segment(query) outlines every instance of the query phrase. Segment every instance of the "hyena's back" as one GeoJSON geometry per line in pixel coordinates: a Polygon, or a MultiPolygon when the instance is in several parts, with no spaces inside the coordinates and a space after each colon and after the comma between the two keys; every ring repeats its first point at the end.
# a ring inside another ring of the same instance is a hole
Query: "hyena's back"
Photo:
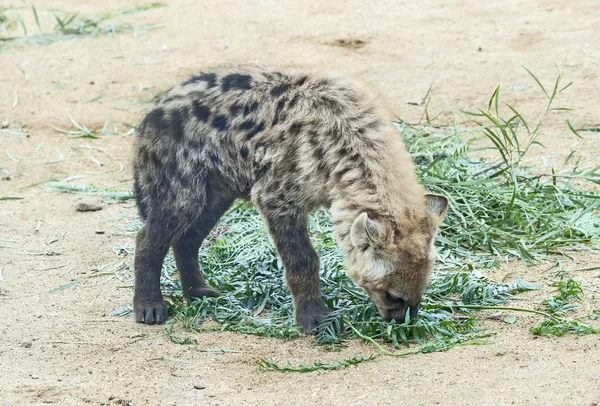
{"type": "Polygon", "coordinates": [[[168,91],[141,123],[138,133],[134,167],[136,192],[142,216],[172,216],[178,228],[191,224],[207,202],[231,203],[235,198],[251,197],[265,211],[282,213],[287,210],[307,210],[328,200],[330,194],[350,171],[360,171],[362,159],[358,159],[359,149],[371,150],[373,137],[363,137],[366,133],[378,130],[383,124],[380,115],[362,92],[351,82],[336,76],[310,74],[299,71],[278,72],[253,66],[219,67],[193,76],[168,91]]]}

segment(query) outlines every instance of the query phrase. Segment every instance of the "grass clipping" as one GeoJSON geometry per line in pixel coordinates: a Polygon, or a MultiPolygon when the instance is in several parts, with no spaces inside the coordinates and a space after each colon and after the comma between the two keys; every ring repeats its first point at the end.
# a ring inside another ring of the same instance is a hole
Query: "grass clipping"
{"type": "MultiPolygon", "coordinates": [[[[529,148],[536,144],[545,116],[553,110],[554,98],[569,85],[561,87],[562,74],[558,75],[552,91],[547,91],[533,75],[549,102],[536,124],[529,124],[516,109],[508,105],[501,109],[499,88],[494,92],[487,109],[469,113],[477,126],[466,131],[450,127],[435,127],[430,124],[414,125],[399,121],[398,127],[409,150],[418,164],[420,179],[431,192],[444,194],[450,198],[450,208],[437,240],[439,256],[431,281],[422,301],[420,316],[414,324],[383,322],[368,296],[345,276],[341,252],[335,241],[327,211],[319,210],[312,214],[309,226],[312,242],[321,259],[321,285],[325,302],[337,311],[321,323],[321,331],[315,338],[322,343],[339,343],[344,340],[359,337],[377,346],[381,353],[393,355],[376,342],[390,343],[396,348],[415,341],[421,348],[411,353],[445,350],[453,346],[481,340],[474,310],[482,309],[524,310],[540,315],[544,320],[532,330],[536,334],[597,333],[577,319],[564,318],[558,313],[503,306],[517,293],[540,287],[517,279],[515,283],[497,283],[489,280],[479,271],[503,261],[517,259],[535,261],[564,247],[576,244],[598,244],[600,237],[600,220],[596,213],[600,198],[598,193],[581,190],[573,185],[577,182],[599,182],[598,168],[583,168],[570,154],[565,163],[565,170],[554,170],[549,174],[539,174],[536,168],[523,166],[523,161],[529,148]],[[481,136],[490,140],[497,162],[475,157],[482,149],[476,147],[481,136]],[[503,117],[501,111],[509,111],[509,117],[503,117]]],[[[283,267],[259,215],[250,204],[240,203],[229,211],[201,248],[199,262],[206,279],[223,293],[221,297],[195,301],[189,305],[182,299],[180,286],[174,275],[176,269],[172,256],[166,258],[162,278],[163,289],[169,294],[172,316],[165,330],[174,342],[185,344],[195,343],[196,339],[178,337],[173,329],[176,324],[188,331],[206,330],[205,320],[219,322],[219,329],[290,339],[299,336],[299,330],[293,323],[292,300],[283,280],[283,267]]],[[[325,364],[277,367],[272,361],[261,360],[260,367],[273,370],[306,372],[314,370],[339,368],[365,361],[370,357],[325,364]]],[[[570,122],[568,126],[579,137],[570,122]]]]}

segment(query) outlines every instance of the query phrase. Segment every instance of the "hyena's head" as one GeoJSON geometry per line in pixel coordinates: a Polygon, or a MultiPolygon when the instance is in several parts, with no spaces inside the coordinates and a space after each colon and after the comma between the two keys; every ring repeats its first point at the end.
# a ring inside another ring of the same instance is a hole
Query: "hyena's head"
{"type": "Polygon", "coordinates": [[[408,310],[411,321],[417,316],[422,296],[427,286],[436,255],[433,241],[439,226],[445,215],[448,204],[448,200],[444,196],[427,194],[425,200],[425,210],[407,211],[399,226],[394,220],[370,218],[367,213],[360,214],[351,227],[350,237],[355,251],[347,270],[348,275],[359,286],[366,290],[383,318],[388,321],[395,320],[400,323],[404,322],[408,310]],[[423,211],[419,216],[417,211],[423,211]]]}

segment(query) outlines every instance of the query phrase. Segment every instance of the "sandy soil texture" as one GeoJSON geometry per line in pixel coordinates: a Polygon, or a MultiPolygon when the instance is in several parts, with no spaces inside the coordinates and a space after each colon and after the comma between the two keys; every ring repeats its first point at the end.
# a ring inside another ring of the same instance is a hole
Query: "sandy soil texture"
{"type": "MultiPolygon", "coordinates": [[[[420,119],[424,107],[408,103],[422,98],[434,83],[431,111],[448,110],[456,103],[468,109],[484,106],[498,83],[506,100],[533,116],[543,104],[544,97],[521,65],[525,65],[549,86],[556,77],[555,62],[564,67],[566,79],[574,82],[559,103],[575,111],[550,113],[550,124],[540,139],[548,146],[534,154],[536,164],[560,162],[574,148],[588,161],[600,154],[600,135],[589,132],[583,140],[573,136],[564,124],[568,117],[579,127],[600,127],[599,101],[600,19],[597,0],[414,1],[402,0],[363,1],[183,0],[169,1],[168,7],[122,16],[117,21],[135,26],[136,33],[73,39],[42,46],[3,44],[9,52],[0,54],[0,122],[7,121],[8,129],[29,133],[28,137],[0,131],[0,197],[16,196],[24,199],[0,202],[0,404],[82,404],[187,405],[396,404],[419,405],[477,404],[596,405],[600,403],[600,348],[598,336],[534,338],[528,330],[539,318],[520,315],[515,325],[485,319],[481,325],[497,332],[494,345],[461,347],[445,352],[395,359],[383,357],[345,370],[304,374],[284,374],[257,371],[256,360],[263,357],[295,363],[333,360],[374,353],[375,349],[357,341],[338,352],[328,352],[305,338],[288,342],[233,333],[206,332],[198,336],[199,346],[180,346],[169,341],[161,327],[149,327],[111,314],[114,309],[131,302],[130,269],[117,267],[133,258],[117,256],[116,250],[133,247],[133,236],[125,231],[125,222],[138,214],[132,202],[105,201],[100,212],[76,212],[76,195],[50,192],[41,185],[29,186],[52,177],[82,176],[76,183],[131,188],[130,153],[133,137],[124,133],[141,118],[147,104],[138,104],[204,66],[226,62],[257,62],[276,65],[325,66],[353,75],[378,91],[391,109],[408,122],[420,119]],[[69,117],[97,131],[109,120],[118,126],[120,135],[102,136],[97,140],[75,139],[51,127],[72,128],[69,117]],[[241,352],[220,354],[201,350],[224,346],[241,352]],[[146,24],[159,24],[160,29],[144,29],[146,24]]],[[[36,1],[42,27],[53,27],[50,8],[90,15],[133,5],[134,1],[36,1]]],[[[492,278],[501,279],[508,274],[546,285],[549,276],[537,268],[513,264],[491,272],[492,278]]],[[[598,270],[576,275],[589,286],[587,307],[598,308],[598,270]]],[[[598,252],[573,253],[573,268],[599,265],[598,252]]],[[[28,4],[19,10],[32,34],[38,31],[28,4]]],[[[523,295],[524,305],[538,303],[548,290],[523,295]]],[[[0,7],[12,2],[0,0],[0,7]]]]}

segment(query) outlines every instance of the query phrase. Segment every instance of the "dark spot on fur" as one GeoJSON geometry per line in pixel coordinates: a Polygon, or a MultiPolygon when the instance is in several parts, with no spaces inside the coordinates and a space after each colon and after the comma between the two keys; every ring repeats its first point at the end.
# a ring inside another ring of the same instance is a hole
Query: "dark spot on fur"
{"type": "Polygon", "coordinates": [[[284,83],[274,87],[271,91],[271,96],[276,97],[278,97],[285,93],[290,87],[290,85],[285,83],[284,83]]]}
{"type": "Polygon", "coordinates": [[[179,110],[174,110],[176,111],[171,112],[171,133],[174,140],[178,142],[182,142],[184,138],[185,119],[186,115],[183,111],[179,110]]]}
{"type": "Polygon", "coordinates": [[[223,93],[231,90],[247,90],[251,89],[251,79],[252,79],[250,75],[238,74],[231,74],[223,77],[221,85],[223,93]]]}
{"type": "Polygon", "coordinates": [[[249,104],[247,104],[244,106],[244,110],[243,114],[246,116],[254,112],[258,109],[259,103],[255,101],[249,104]]]}
{"type": "Polygon", "coordinates": [[[216,166],[220,164],[220,159],[216,152],[215,153],[214,148],[212,148],[208,151],[207,155],[210,161],[216,166]]]}
{"type": "Polygon", "coordinates": [[[281,117],[280,117],[283,111],[286,101],[285,99],[281,99],[277,104],[274,115],[274,118],[272,122],[272,126],[275,126],[279,121],[281,117]]]}
{"type": "Polygon", "coordinates": [[[342,169],[335,173],[336,180],[339,182],[340,181],[341,181],[345,174],[351,170],[351,166],[350,168],[349,166],[342,169]]]}
{"type": "Polygon", "coordinates": [[[292,97],[288,104],[288,108],[292,108],[298,103],[300,96],[297,94],[292,97]]]}
{"type": "Polygon", "coordinates": [[[328,96],[322,96],[320,101],[320,105],[329,110],[333,113],[335,114],[339,114],[339,113],[344,110],[339,101],[335,99],[328,96]]]}
{"type": "Polygon", "coordinates": [[[251,119],[249,119],[240,124],[239,128],[243,130],[248,130],[252,128],[256,125],[255,121],[251,119]]]}
{"type": "Polygon", "coordinates": [[[243,108],[243,106],[237,103],[232,105],[229,108],[229,110],[232,116],[234,116],[238,115],[243,108]]]}
{"type": "Polygon", "coordinates": [[[324,157],[324,152],[321,147],[317,147],[313,152],[313,157],[314,155],[315,160],[322,161],[324,157]]]}
{"type": "Polygon", "coordinates": [[[260,123],[252,130],[246,135],[246,140],[249,140],[259,133],[263,131],[264,131],[264,124],[262,123],[260,123]]]}
{"type": "Polygon", "coordinates": [[[166,112],[161,108],[155,108],[147,114],[144,120],[144,125],[150,126],[153,130],[157,132],[161,132],[166,129],[168,125],[164,118],[166,112]]]}
{"type": "Polygon", "coordinates": [[[245,144],[240,150],[240,156],[245,159],[248,156],[249,152],[248,148],[245,144]]]}
{"type": "Polygon", "coordinates": [[[308,76],[306,75],[304,75],[297,79],[297,80],[294,84],[297,86],[301,86],[308,80],[308,76]]]}
{"type": "Polygon", "coordinates": [[[152,151],[150,154],[150,161],[153,167],[154,166],[155,168],[159,168],[162,166],[161,163],[160,157],[158,155],[155,151],[152,151]]]}
{"type": "Polygon", "coordinates": [[[295,122],[290,126],[288,131],[291,136],[294,137],[298,136],[303,126],[303,124],[299,122],[295,122]]]}
{"type": "Polygon", "coordinates": [[[228,117],[224,115],[218,115],[213,118],[212,122],[212,126],[219,131],[225,131],[227,130],[228,122],[228,117]]]}
{"type": "Polygon", "coordinates": [[[183,150],[183,156],[184,160],[190,159],[189,158],[189,151],[187,148],[183,150]]]}
{"type": "Polygon", "coordinates": [[[202,81],[206,82],[207,86],[207,88],[211,88],[215,86],[216,86],[217,76],[215,73],[203,73],[195,75],[194,75],[182,83],[183,86],[185,86],[202,81]]]}
{"type": "Polygon", "coordinates": [[[216,86],[217,79],[217,75],[214,73],[202,73],[199,77],[201,78],[200,79],[207,82],[207,87],[210,88],[216,86]]]}
{"type": "Polygon", "coordinates": [[[198,120],[206,123],[208,120],[210,116],[210,109],[206,106],[197,101],[194,101],[192,105],[192,109],[193,113],[197,118],[198,120]]]}

